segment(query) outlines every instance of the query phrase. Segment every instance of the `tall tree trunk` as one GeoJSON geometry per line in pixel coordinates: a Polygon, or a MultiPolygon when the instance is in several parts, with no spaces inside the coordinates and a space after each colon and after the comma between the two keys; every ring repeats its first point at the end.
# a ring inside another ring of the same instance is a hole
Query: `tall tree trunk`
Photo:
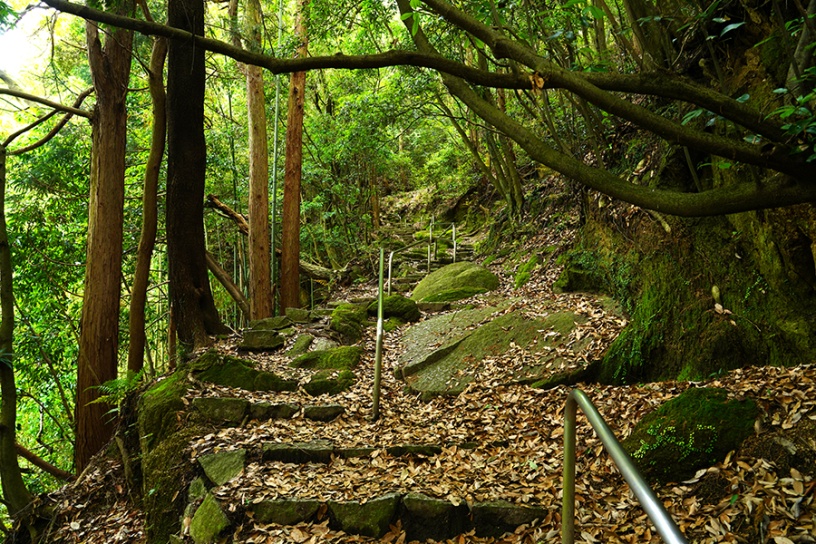
{"type": "Polygon", "coordinates": [[[166,99],[163,82],[163,72],[167,49],[167,40],[158,36],[154,42],[148,74],[148,79],[152,103],[153,121],[150,152],[148,157],[145,174],[142,212],[143,224],[137,254],[137,260],[131,296],[129,319],[129,336],[128,371],[139,372],[143,367],[146,338],[145,323],[145,311],[151,259],[154,247],[157,230],[157,204],[158,180],[161,163],[165,148],[166,128],[166,99]]]}
{"type": "MultiPolygon", "coordinates": [[[[263,71],[260,67],[247,65],[246,70],[247,100],[249,127],[249,146],[250,150],[249,165],[250,172],[249,211],[249,261],[251,318],[256,320],[271,316],[274,308],[272,296],[271,275],[271,250],[269,226],[268,153],[267,120],[265,107],[263,71]]],[[[245,10],[246,44],[250,51],[261,52],[262,11],[260,0],[247,0],[245,10]]]]}
{"type": "MultiPolygon", "coordinates": [[[[282,222],[281,293],[281,308],[300,307],[299,286],[300,220],[300,196],[302,165],[302,139],[306,72],[294,72],[291,77],[290,84],[285,154],[284,192],[282,222]]],[[[296,19],[295,34],[301,41],[297,51],[298,57],[305,57],[307,53],[308,39],[304,21],[309,0],[302,0],[296,19]]]]}
{"type": "Polygon", "coordinates": [[[11,251],[6,228],[5,203],[6,169],[6,147],[0,144],[0,310],[2,317],[0,324],[0,393],[1,397],[0,412],[0,482],[2,486],[3,498],[10,516],[14,516],[27,506],[32,498],[24,483],[18,462],[16,448],[16,407],[17,397],[12,354],[14,322],[14,306],[11,251]]]}
{"type": "MultiPolygon", "coordinates": [[[[175,321],[179,347],[186,350],[210,344],[209,335],[227,333],[228,329],[221,323],[213,300],[206,264],[203,212],[206,166],[206,147],[204,130],[205,50],[187,41],[172,40],[169,45],[167,94],[168,138],[166,222],[169,284],[172,317],[175,321]]],[[[204,0],[171,0],[168,4],[168,25],[199,35],[204,35],[204,0]]]]}
{"type": "MultiPolygon", "coordinates": [[[[96,93],[96,105],[92,125],[92,151],[88,233],[77,381],[76,422],[77,426],[75,456],[78,474],[84,469],[91,457],[107,443],[113,432],[113,421],[109,413],[111,407],[105,403],[94,402],[101,396],[98,386],[117,377],[124,187],[127,122],[126,98],[131,64],[132,32],[110,27],[104,46],[100,42],[97,24],[89,21],[86,25],[89,63],[96,93]]],[[[118,13],[131,15],[134,2],[127,0],[119,4],[118,13]]]]}

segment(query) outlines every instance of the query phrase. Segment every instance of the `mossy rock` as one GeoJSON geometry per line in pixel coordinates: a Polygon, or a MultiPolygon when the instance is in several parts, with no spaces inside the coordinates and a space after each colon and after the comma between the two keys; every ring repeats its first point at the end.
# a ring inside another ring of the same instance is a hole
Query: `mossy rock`
{"type": "Polygon", "coordinates": [[[261,523],[272,523],[280,525],[294,525],[303,522],[309,522],[315,517],[320,506],[320,502],[315,500],[277,499],[279,500],[266,500],[252,506],[255,520],[261,523]]]}
{"type": "Polygon", "coordinates": [[[310,334],[301,334],[295,339],[294,343],[290,349],[285,354],[290,357],[296,357],[303,354],[307,352],[314,340],[314,336],[310,334]]]}
{"type": "Polygon", "coordinates": [[[708,467],[722,460],[730,450],[735,450],[753,432],[754,424],[759,412],[754,400],[728,400],[726,390],[717,388],[691,388],[648,414],[636,425],[631,434],[622,444],[646,477],[662,483],[683,481],[693,476],[697,470],[708,467]]]}
{"type": "Polygon", "coordinates": [[[496,289],[499,285],[498,277],[487,269],[474,263],[465,261],[445,266],[426,276],[414,289],[411,299],[420,302],[448,302],[465,298],[496,289]]]}
{"type": "Polygon", "coordinates": [[[311,396],[330,395],[335,395],[347,390],[355,383],[355,375],[349,370],[343,370],[338,373],[329,370],[325,370],[315,374],[310,381],[303,385],[303,389],[311,396]]]}
{"type": "Polygon", "coordinates": [[[289,318],[288,315],[280,316],[276,316],[253,321],[250,322],[250,329],[256,331],[263,331],[261,330],[269,331],[285,329],[293,325],[293,319],[289,318]]]}
{"type": "Polygon", "coordinates": [[[222,510],[217,500],[212,495],[208,493],[201,504],[196,511],[192,519],[190,526],[190,535],[195,544],[209,544],[215,542],[218,536],[231,525],[229,520],[222,510]]]}
{"type": "Polygon", "coordinates": [[[191,405],[207,420],[218,425],[227,425],[231,426],[238,425],[242,422],[246,415],[250,404],[248,400],[239,398],[221,397],[194,398],[191,405]]]}
{"type": "Polygon", "coordinates": [[[297,323],[308,323],[312,321],[311,312],[310,310],[298,308],[290,307],[285,310],[286,317],[288,317],[292,322],[297,323]]]}
{"type": "Polygon", "coordinates": [[[515,274],[514,283],[515,288],[517,289],[529,282],[532,273],[540,263],[540,259],[538,254],[534,254],[527,262],[518,267],[515,274]]]}
{"type": "Polygon", "coordinates": [[[217,486],[223,485],[237,476],[243,471],[246,457],[246,449],[236,449],[238,450],[222,451],[200,456],[198,461],[210,481],[217,486]]]}
{"type": "Polygon", "coordinates": [[[177,413],[185,409],[183,398],[189,387],[186,370],[179,370],[153,385],[140,397],[138,411],[138,426],[142,452],[147,453],[179,428],[177,413]]]}
{"type": "Polygon", "coordinates": [[[156,445],[153,449],[142,456],[142,472],[143,476],[142,505],[145,516],[147,537],[149,542],[167,542],[171,534],[178,534],[181,528],[180,520],[185,506],[185,493],[173,493],[172,490],[184,489],[192,473],[187,448],[191,440],[206,434],[206,429],[196,426],[188,426],[169,436],[156,445]]]}
{"type": "Polygon", "coordinates": [[[544,519],[549,512],[541,507],[517,505],[503,500],[489,502],[474,504],[471,510],[476,535],[484,537],[498,537],[507,532],[511,532],[521,525],[529,524],[536,519],[544,519]]]}
{"type": "Polygon", "coordinates": [[[219,355],[214,360],[211,355],[207,355],[207,365],[200,359],[192,363],[194,369],[202,369],[196,373],[196,378],[202,381],[213,383],[229,387],[235,387],[251,391],[295,391],[297,387],[297,381],[283,379],[273,373],[255,369],[252,362],[235,357],[219,355]]]}
{"type": "Polygon", "coordinates": [[[338,502],[329,500],[328,505],[331,518],[335,526],[347,533],[361,535],[376,538],[383,536],[387,531],[397,512],[397,507],[400,501],[400,494],[390,494],[379,498],[372,499],[364,503],[358,501],[338,502]]]}
{"type": "Polygon", "coordinates": [[[406,323],[399,318],[395,317],[388,318],[383,324],[383,332],[391,332],[404,325],[406,323]]]}
{"type": "Polygon", "coordinates": [[[309,352],[299,356],[290,363],[290,366],[297,368],[350,370],[355,368],[360,362],[364,348],[357,346],[341,346],[333,349],[309,352]]]}
{"type": "Polygon", "coordinates": [[[416,493],[409,493],[403,497],[400,509],[400,516],[407,535],[407,540],[424,542],[428,539],[440,540],[453,538],[458,535],[465,533],[470,529],[469,510],[466,503],[462,503],[456,506],[447,500],[429,497],[425,495],[416,493]]]}
{"type": "MultiPolygon", "coordinates": [[[[383,316],[385,319],[394,317],[398,318],[404,322],[412,322],[420,320],[421,314],[417,306],[416,302],[400,294],[395,294],[383,297],[383,316]]],[[[368,306],[367,311],[369,315],[377,316],[378,312],[378,304],[376,300],[368,306]]]]}
{"type": "Polygon", "coordinates": [[[244,331],[242,340],[238,347],[239,350],[250,351],[269,351],[274,350],[285,344],[284,330],[269,330],[263,329],[261,330],[250,330],[244,331]]]}
{"type": "Polygon", "coordinates": [[[330,329],[340,334],[344,342],[348,344],[356,343],[362,339],[363,325],[367,318],[367,313],[365,307],[361,305],[349,304],[341,304],[333,310],[330,320],[330,329]]]}

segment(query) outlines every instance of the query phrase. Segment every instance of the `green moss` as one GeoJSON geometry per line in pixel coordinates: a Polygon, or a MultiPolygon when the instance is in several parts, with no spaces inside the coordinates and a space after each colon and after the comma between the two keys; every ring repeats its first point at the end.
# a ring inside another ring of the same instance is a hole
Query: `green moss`
{"type": "MultiPolygon", "coordinates": [[[[383,297],[383,314],[384,318],[396,317],[405,322],[411,322],[419,320],[421,315],[416,303],[412,300],[400,294],[395,294],[383,297]]],[[[368,306],[367,311],[369,315],[377,316],[378,307],[376,299],[368,306]]]]}
{"type": "Polygon", "coordinates": [[[730,451],[737,448],[752,432],[758,412],[756,404],[750,399],[739,401],[727,399],[727,391],[715,388],[692,388],[648,414],[635,427],[631,435],[622,444],[647,477],[663,482],[688,480],[698,469],[712,465],[721,460],[730,451]]]}
{"type": "Polygon", "coordinates": [[[395,330],[405,324],[400,318],[396,317],[392,317],[388,319],[383,323],[383,332],[391,332],[395,330]]]}
{"type": "Polygon", "coordinates": [[[540,263],[540,259],[537,254],[533,254],[528,261],[523,264],[517,269],[514,281],[515,288],[519,288],[526,284],[530,280],[531,274],[540,263]]]}
{"type": "Polygon", "coordinates": [[[339,333],[347,343],[356,343],[362,339],[363,324],[367,318],[366,308],[362,305],[346,304],[341,304],[332,312],[330,320],[330,328],[339,333]]]}
{"type": "Polygon", "coordinates": [[[417,285],[412,294],[412,300],[423,302],[447,302],[464,298],[496,289],[500,283],[497,276],[485,268],[470,262],[459,262],[441,268],[428,275],[417,285]]]}
{"type": "Polygon", "coordinates": [[[463,287],[459,288],[445,290],[426,297],[421,301],[428,303],[451,302],[472,297],[473,296],[487,292],[487,289],[475,287],[463,287]]]}
{"type": "Polygon", "coordinates": [[[297,368],[350,370],[356,367],[359,363],[362,357],[363,349],[358,346],[341,346],[336,348],[309,352],[302,355],[293,360],[290,365],[297,368]]]}
{"type": "Polygon", "coordinates": [[[214,358],[207,353],[206,358],[206,366],[200,360],[193,362],[193,368],[203,368],[196,376],[199,380],[230,387],[235,387],[251,391],[295,391],[298,384],[293,380],[285,380],[273,373],[255,369],[253,362],[235,357],[219,355],[214,358]]]}
{"type": "Polygon", "coordinates": [[[293,345],[285,354],[291,357],[296,357],[306,352],[314,340],[314,336],[307,334],[302,334],[297,337],[293,345]]]}
{"type": "Polygon", "coordinates": [[[148,452],[179,427],[177,413],[185,408],[182,399],[188,389],[187,370],[178,370],[173,374],[160,381],[150,388],[141,396],[138,411],[138,426],[141,443],[141,449],[143,453],[148,452]]]}
{"type": "Polygon", "coordinates": [[[167,542],[170,536],[179,533],[181,526],[180,518],[184,510],[185,502],[185,494],[175,492],[186,487],[193,473],[186,450],[192,438],[206,434],[203,428],[193,426],[184,428],[169,436],[148,453],[144,454],[142,458],[143,484],[142,504],[146,519],[146,531],[149,542],[167,542]]]}
{"type": "Polygon", "coordinates": [[[344,370],[337,373],[331,371],[325,370],[315,374],[312,379],[303,386],[304,390],[309,394],[313,396],[318,396],[326,394],[331,395],[336,395],[350,388],[355,383],[355,376],[350,370],[344,370]]]}

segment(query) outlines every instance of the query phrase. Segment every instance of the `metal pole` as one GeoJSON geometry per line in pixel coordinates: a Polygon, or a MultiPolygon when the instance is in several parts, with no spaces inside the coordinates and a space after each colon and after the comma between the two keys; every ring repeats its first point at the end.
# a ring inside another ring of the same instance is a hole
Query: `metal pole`
{"type": "Polygon", "coordinates": [[[455,223],[452,223],[452,227],[453,249],[453,261],[455,264],[456,260],[457,243],[456,234],[456,227],[455,223]]]}
{"type": "Polygon", "coordinates": [[[389,254],[388,265],[388,272],[387,289],[387,293],[390,297],[391,293],[392,266],[393,258],[395,251],[391,251],[389,254]]]}
{"type": "Polygon", "coordinates": [[[372,421],[376,421],[379,417],[380,386],[381,380],[382,358],[383,332],[383,288],[384,266],[384,249],[380,248],[379,271],[378,300],[378,314],[376,335],[375,368],[374,381],[372,398],[373,404],[372,417],[372,421]]]}
{"type": "Polygon", "coordinates": [[[588,397],[581,390],[575,389],[569,393],[565,407],[564,453],[564,481],[562,511],[562,544],[572,544],[574,539],[575,447],[576,407],[580,406],[595,431],[626,481],[634,493],[660,535],[667,544],[687,544],[687,541],[661,502],[654,493],[631,459],[588,397]]]}

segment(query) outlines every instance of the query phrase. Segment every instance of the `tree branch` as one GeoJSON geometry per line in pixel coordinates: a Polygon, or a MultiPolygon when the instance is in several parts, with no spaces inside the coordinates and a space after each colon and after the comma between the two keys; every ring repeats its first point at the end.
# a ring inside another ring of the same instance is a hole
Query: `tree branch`
{"type": "Polygon", "coordinates": [[[63,470],[55,466],[44,460],[17,442],[15,448],[18,454],[35,466],[57,478],[64,481],[73,481],[76,477],[71,473],[63,470]]]}
{"type": "Polygon", "coordinates": [[[52,108],[59,111],[68,112],[89,119],[93,116],[91,112],[68,106],[34,95],[13,89],[4,88],[0,88],[0,94],[9,95],[29,101],[38,103],[52,108]]]}
{"type": "MultiPolygon", "coordinates": [[[[9,156],[14,156],[22,154],[35,149],[43,145],[52,139],[67,123],[73,116],[73,112],[68,111],[63,116],[61,120],[44,136],[39,140],[33,143],[18,149],[8,152],[9,156]]],[[[74,103],[73,108],[78,108],[87,96],[89,96],[95,89],[92,87],[82,92],[77,98],[74,103]]],[[[12,140],[11,136],[7,139],[6,144],[12,140]]],[[[23,131],[18,131],[14,136],[14,138],[23,131]]],[[[34,127],[26,127],[27,130],[34,127]]],[[[55,109],[52,113],[56,113],[55,109]]]]}

